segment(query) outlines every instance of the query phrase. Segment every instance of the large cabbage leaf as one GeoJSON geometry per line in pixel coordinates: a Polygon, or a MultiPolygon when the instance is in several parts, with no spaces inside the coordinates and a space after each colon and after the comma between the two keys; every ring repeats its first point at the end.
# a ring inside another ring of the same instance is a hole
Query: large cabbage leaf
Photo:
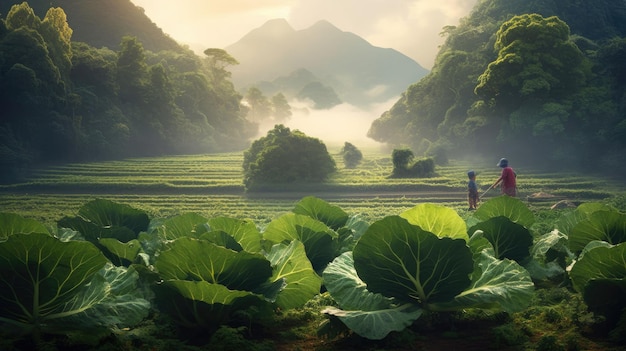
{"type": "Polygon", "coordinates": [[[307,257],[303,244],[295,239],[289,244],[277,244],[273,246],[267,257],[271,262],[273,269],[273,274],[269,281],[273,282],[284,281],[284,286],[279,293],[275,301],[276,305],[285,310],[300,307],[320,292],[322,280],[313,269],[311,264],[307,257]]]}
{"type": "Polygon", "coordinates": [[[252,291],[268,280],[272,274],[271,262],[259,254],[250,253],[243,251],[237,252],[203,240],[185,237],[181,237],[168,244],[168,249],[163,252],[156,258],[155,267],[163,280],[179,280],[204,281],[215,284],[221,284],[233,290],[243,290],[252,291]]]}
{"type": "Polygon", "coordinates": [[[187,213],[168,218],[155,228],[162,239],[169,240],[173,240],[182,237],[190,237],[197,238],[209,230],[204,225],[209,221],[206,218],[196,213],[187,213]]]}
{"type": "MultiPolygon", "coordinates": [[[[130,327],[135,326],[148,316],[150,309],[150,303],[146,298],[142,290],[138,284],[139,275],[133,267],[128,268],[115,266],[111,264],[107,264],[92,281],[89,291],[99,290],[109,292],[106,296],[91,308],[87,309],[81,314],[72,315],[71,323],[79,328],[85,328],[86,325],[96,326],[103,325],[119,328],[130,327]],[[104,286],[94,283],[102,280],[105,282],[104,286]]],[[[66,319],[63,323],[67,323],[66,319]]]]}
{"type": "Polygon", "coordinates": [[[591,311],[603,315],[606,319],[607,326],[610,330],[617,325],[626,308],[626,273],[626,242],[616,245],[611,245],[605,242],[591,242],[585,249],[585,253],[571,268],[570,275],[574,288],[582,294],[585,302],[591,311]],[[603,243],[598,246],[594,243],[603,243]]]}
{"type": "Polygon", "coordinates": [[[590,281],[602,279],[609,280],[622,280],[626,279],[626,243],[622,243],[617,245],[603,244],[605,245],[594,245],[595,247],[586,251],[584,255],[573,265],[569,273],[573,286],[577,291],[582,292],[590,281]]]}
{"type": "Polygon", "coordinates": [[[435,310],[460,310],[470,308],[509,312],[509,313],[521,311],[528,307],[535,292],[535,286],[528,272],[516,262],[508,259],[499,259],[494,256],[492,250],[488,249],[482,251],[475,263],[475,272],[481,272],[481,275],[475,275],[470,287],[459,294],[451,302],[434,305],[430,307],[435,310]]]}
{"type": "Polygon", "coordinates": [[[349,217],[347,213],[338,206],[332,205],[323,200],[313,196],[307,196],[300,200],[292,211],[297,214],[305,215],[318,220],[324,223],[329,227],[335,230],[337,230],[345,225],[349,217]]]}
{"type": "Polygon", "coordinates": [[[96,199],[85,204],[79,209],[78,216],[91,222],[96,224],[101,227],[124,227],[128,228],[137,234],[142,231],[146,230],[150,221],[149,217],[145,211],[134,208],[128,205],[118,203],[108,200],[100,199],[96,199]]]}
{"type": "Polygon", "coordinates": [[[24,234],[37,233],[48,234],[49,232],[45,226],[36,220],[32,219],[28,219],[16,214],[10,213],[0,213],[0,242],[4,240],[9,236],[13,234],[24,234]]]}
{"type": "Polygon", "coordinates": [[[524,267],[528,270],[534,280],[541,280],[550,279],[565,274],[565,267],[575,259],[575,255],[569,250],[568,243],[568,236],[557,229],[555,229],[548,233],[544,234],[538,238],[532,247],[531,252],[531,260],[524,263],[524,267]]]}
{"type": "Polygon", "coordinates": [[[491,218],[502,216],[506,217],[512,221],[529,229],[535,221],[534,215],[530,209],[519,199],[505,195],[503,195],[488,200],[484,203],[474,212],[473,216],[482,221],[485,221],[491,218]]]}
{"type": "Polygon", "coordinates": [[[106,251],[112,255],[109,255],[112,262],[119,266],[127,266],[135,260],[141,251],[142,247],[140,241],[136,239],[134,239],[128,242],[120,242],[119,240],[112,238],[103,238],[98,241],[101,247],[106,248],[106,251]]]}
{"type": "Polygon", "coordinates": [[[418,305],[408,303],[399,306],[394,303],[394,299],[385,297],[380,294],[371,293],[367,290],[366,285],[358,276],[354,267],[352,252],[346,252],[330,263],[323,273],[324,283],[333,298],[341,308],[329,306],[323,309],[322,312],[339,318],[346,326],[359,335],[368,339],[379,340],[385,338],[391,331],[401,331],[410,325],[422,315],[423,311],[418,305]]]}
{"type": "Polygon", "coordinates": [[[400,217],[404,218],[410,223],[418,226],[424,230],[434,234],[441,238],[446,237],[457,239],[462,239],[469,242],[466,224],[464,220],[453,209],[445,207],[441,205],[427,203],[418,205],[400,214],[400,217]]]}
{"type": "Polygon", "coordinates": [[[137,258],[129,255],[138,248],[137,243],[132,241],[137,240],[140,232],[147,230],[150,221],[148,216],[144,211],[133,208],[127,205],[117,203],[107,200],[97,199],[87,203],[80,208],[76,217],[65,217],[57,222],[58,227],[72,229],[78,231],[87,240],[95,244],[114,263],[118,265],[128,265],[137,258]]]}
{"type": "Polygon", "coordinates": [[[230,236],[240,245],[242,249],[248,252],[257,253],[262,251],[261,241],[262,237],[261,234],[256,226],[252,221],[236,219],[224,217],[217,217],[209,220],[209,226],[212,231],[220,231],[226,233],[230,236]]]}
{"type": "Polygon", "coordinates": [[[333,298],[342,309],[349,310],[361,310],[370,311],[390,308],[393,299],[382,295],[373,293],[367,290],[367,286],[359,277],[354,267],[353,252],[346,252],[339,256],[329,264],[323,273],[323,277],[324,285],[333,298]]]}
{"type": "Polygon", "coordinates": [[[65,333],[80,331],[87,332],[94,329],[133,326],[147,315],[149,303],[141,297],[136,288],[137,276],[136,271],[113,267],[98,249],[91,243],[84,241],[75,241],[63,242],[46,234],[18,234],[10,236],[7,241],[0,243],[0,323],[18,328],[23,332],[40,333],[38,332],[65,333]]]}
{"type": "Polygon", "coordinates": [[[390,216],[372,224],[357,243],[353,251],[354,265],[359,276],[367,285],[369,291],[409,302],[418,303],[426,307],[429,303],[449,301],[471,284],[469,276],[473,270],[472,252],[463,239],[438,238],[435,234],[428,232],[398,216],[390,216]]]}
{"type": "Polygon", "coordinates": [[[569,234],[572,228],[579,222],[589,217],[589,215],[595,212],[600,211],[614,211],[615,209],[605,204],[590,202],[580,204],[575,210],[566,212],[562,214],[556,222],[555,227],[561,232],[565,234],[569,234]]]}
{"type": "Polygon", "coordinates": [[[220,284],[215,284],[204,281],[166,280],[156,286],[156,303],[160,310],[171,316],[176,323],[191,330],[200,330],[204,333],[210,333],[214,331],[221,325],[228,322],[236,311],[244,311],[255,307],[259,308],[268,305],[263,296],[247,291],[231,290],[220,284]]]}
{"type": "Polygon", "coordinates": [[[66,217],[58,221],[59,226],[74,229],[80,232],[88,240],[93,241],[105,237],[112,238],[116,238],[122,242],[126,242],[136,238],[139,233],[147,229],[150,221],[148,216],[144,211],[136,209],[128,205],[116,203],[108,200],[100,199],[96,199],[85,204],[79,209],[77,217],[66,217]]]}
{"type": "Polygon", "coordinates": [[[379,340],[385,338],[391,331],[402,331],[420,317],[424,310],[413,304],[407,303],[397,307],[392,307],[388,309],[367,311],[359,310],[348,311],[339,309],[331,306],[325,308],[321,312],[337,317],[350,329],[359,335],[366,338],[374,340],[379,340]]]}
{"type": "Polygon", "coordinates": [[[324,223],[305,215],[301,215],[292,213],[288,213],[275,219],[270,222],[263,233],[263,238],[268,241],[274,244],[295,240],[299,240],[304,244],[307,255],[313,266],[316,271],[320,271],[331,261],[337,256],[339,245],[337,241],[338,235],[324,223]]]}
{"type": "Polygon", "coordinates": [[[597,240],[604,241],[610,244],[618,244],[626,241],[626,215],[615,211],[597,211],[588,215],[588,218],[577,223],[571,230],[569,234],[569,246],[572,251],[579,254],[589,242],[597,240]]]}
{"type": "Polygon", "coordinates": [[[497,216],[484,221],[480,222],[469,229],[470,234],[479,230],[483,232],[483,236],[492,244],[495,251],[495,256],[500,259],[507,258],[520,262],[528,257],[531,254],[529,250],[533,243],[533,237],[529,230],[523,226],[515,223],[506,217],[502,216],[497,216]]]}

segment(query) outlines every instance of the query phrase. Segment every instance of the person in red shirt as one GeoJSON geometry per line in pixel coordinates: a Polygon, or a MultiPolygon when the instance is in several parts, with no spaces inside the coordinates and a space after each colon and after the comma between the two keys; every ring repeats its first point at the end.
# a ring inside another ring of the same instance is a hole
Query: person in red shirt
{"type": "Polygon", "coordinates": [[[508,161],[506,158],[502,158],[497,165],[497,166],[502,168],[501,176],[497,180],[492,187],[494,187],[501,183],[501,193],[514,197],[516,196],[516,175],[513,169],[508,165],[508,161]]]}

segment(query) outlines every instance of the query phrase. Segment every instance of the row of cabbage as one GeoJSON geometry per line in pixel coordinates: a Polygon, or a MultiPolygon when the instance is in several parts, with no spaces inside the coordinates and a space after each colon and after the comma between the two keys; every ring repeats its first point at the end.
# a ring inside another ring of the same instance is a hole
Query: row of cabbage
{"type": "Polygon", "coordinates": [[[370,224],[317,197],[304,197],[290,211],[261,228],[251,221],[224,217],[207,219],[192,212],[165,219],[152,219],[141,210],[105,200],[95,200],[82,206],[75,217],[64,217],[51,229],[34,220],[7,213],[0,214],[0,326],[3,333],[39,338],[46,334],[64,334],[82,341],[94,341],[125,328],[132,328],[156,311],[167,315],[185,332],[208,336],[223,324],[270,320],[276,311],[301,307],[322,291],[328,291],[335,304],[320,311],[365,338],[382,339],[393,331],[402,331],[426,313],[472,309],[515,312],[528,308],[538,281],[565,279],[582,295],[589,308],[615,326],[624,313],[626,289],[626,215],[605,205],[590,202],[562,215],[551,232],[534,236],[530,229],[536,219],[525,203],[503,195],[485,202],[466,220],[450,208],[426,203],[370,224]]]}

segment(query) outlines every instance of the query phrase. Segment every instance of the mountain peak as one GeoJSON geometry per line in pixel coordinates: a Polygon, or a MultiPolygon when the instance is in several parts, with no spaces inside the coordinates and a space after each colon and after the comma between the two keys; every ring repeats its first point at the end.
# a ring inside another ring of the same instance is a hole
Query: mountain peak
{"type": "Polygon", "coordinates": [[[240,89],[263,82],[284,81],[279,77],[288,77],[290,82],[302,82],[306,80],[291,76],[292,72],[307,72],[323,83],[333,88],[343,101],[356,105],[365,106],[399,96],[409,85],[415,83],[428,72],[408,57],[394,50],[375,47],[362,38],[355,34],[343,31],[326,20],[321,20],[306,29],[296,31],[283,19],[275,19],[267,22],[262,26],[250,32],[239,41],[225,48],[240,64],[231,68],[232,77],[234,85],[240,89]],[[381,92],[374,95],[373,91],[381,92]]]}
{"type": "Polygon", "coordinates": [[[280,39],[293,34],[295,31],[289,24],[286,19],[281,18],[269,20],[259,27],[251,31],[246,37],[253,37],[257,39],[260,37],[263,38],[269,38],[280,39]]]}
{"type": "Polygon", "coordinates": [[[342,31],[327,20],[319,20],[311,26],[308,28],[311,29],[317,30],[321,29],[326,30],[331,29],[337,31],[342,31]]]}

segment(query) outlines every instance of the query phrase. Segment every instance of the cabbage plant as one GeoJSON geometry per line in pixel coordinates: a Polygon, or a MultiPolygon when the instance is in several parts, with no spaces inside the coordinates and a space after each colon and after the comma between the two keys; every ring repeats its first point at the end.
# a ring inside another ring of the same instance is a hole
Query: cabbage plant
{"type": "Polygon", "coordinates": [[[604,318],[609,329],[616,327],[619,320],[623,318],[626,305],[623,298],[626,294],[626,266],[624,257],[626,257],[626,215],[605,204],[597,203],[583,203],[574,210],[564,212],[555,223],[555,229],[548,233],[540,236],[535,242],[531,251],[532,260],[526,262],[525,267],[531,274],[534,279],[546,279],[553,278],[561,274],[570,280],[573,288],[581,294],[590,311],[604,318]]]}
{"type": "Polygon", "coordinates": [[[84,204],[79,210],[77,216],[61,218],[57,223],[58,227],[71,229],[80,233],[84,239],[93,243],[115,264],[127,266],[136,260],[141,251],[141,245],[138,239],[139,234],[147,229],[150,219],[144,211],[133,208],[129,206],[102,199],[97,199],[84,204]]]}
{"type": "Polygon", "coordinates": [[[323,274],[324,284],[340,307],[326,307],[323,312],[337,317],[357,334],[370,339],[383,339],[390,331],[401,331],[425,313],[439,311],[455,311],[473,308],[511,312],[520,311],[527,307],[534,292],[534,286],[528,272],[513,260],[496,258],[493,246],[480,232],[470,238],[463,220],[452,210],[439,205],[421,204],[397,216],[389,216],[372,224],[355,245],[354,250],[338,257],[327,267],[323,274]]]}
{"type": "Polygon", "coordinates": [[[614,329],[626,316],[626,301],[624,297],[626,293],[626,214],[599,204],[591,204],[576,210],[575,221],[571,221],[568,229],[569,245],[570,249],[578,254],[569,271],[569,276],[576,291],[580,292],[590,311],[605,318],[608,329],[614,329]]]}
{"type": "Polygon", "coordinates": [[[154,253],[151,261],[160,280],[155,289],[159,309],[167,313],[184,329],[211,333],[223,324],[232,322],[244,315],[261,322],[262,317],[271,315],[271,308],[283,310],[300,307],[320,292],[322,281],[318,273],[342,252],[352,248],[355,242],[365,231],[369,225],[355,216],[350,217],[341,209],[315,197],[309,196],[299,201],[291,212],[272,220],[262,231],[249,221],[223,217],[207,219],[195,214],[185,214],[151,224],[148,232],[140,236],[145,251],[154,253]]]}
{"type": "Polygon", "coordinates": [[[0,240],[0,323],[3,332],[15,335],[32,336],[36,342],[45,334],[64,334],[80,340],[95,341],[115,329],[134,326],[147,316],[150,304],[138,291],[137,284],[138,275],[132,268],[116,267],[91,243],[86,241],[62,241],[48,233],[41,233],[41,227],[34,226],[32,221],[13,215],[1,215],[0,227],[12,233],[0,240]]]}
{"type": "Polygon", "coordinates": [[[304,245],[301,241],[280,242],[263,249],[259,229],[249,221],[223,217],[207,220],[200,216],[185,214],[167,220],[153,227],[157,234],[152,234],[163,239],[163,245],[154,256],[154,268],[160,280],[155,287],[157,308],[169,315],[185,331],[195,331],[208,336],[221,325],[235,321],[242,316],[259,321],[271,314],[272,308],[289,309],[299,307],[321,291],[321,279],[315,272],[306,254],[304,245]]]}

